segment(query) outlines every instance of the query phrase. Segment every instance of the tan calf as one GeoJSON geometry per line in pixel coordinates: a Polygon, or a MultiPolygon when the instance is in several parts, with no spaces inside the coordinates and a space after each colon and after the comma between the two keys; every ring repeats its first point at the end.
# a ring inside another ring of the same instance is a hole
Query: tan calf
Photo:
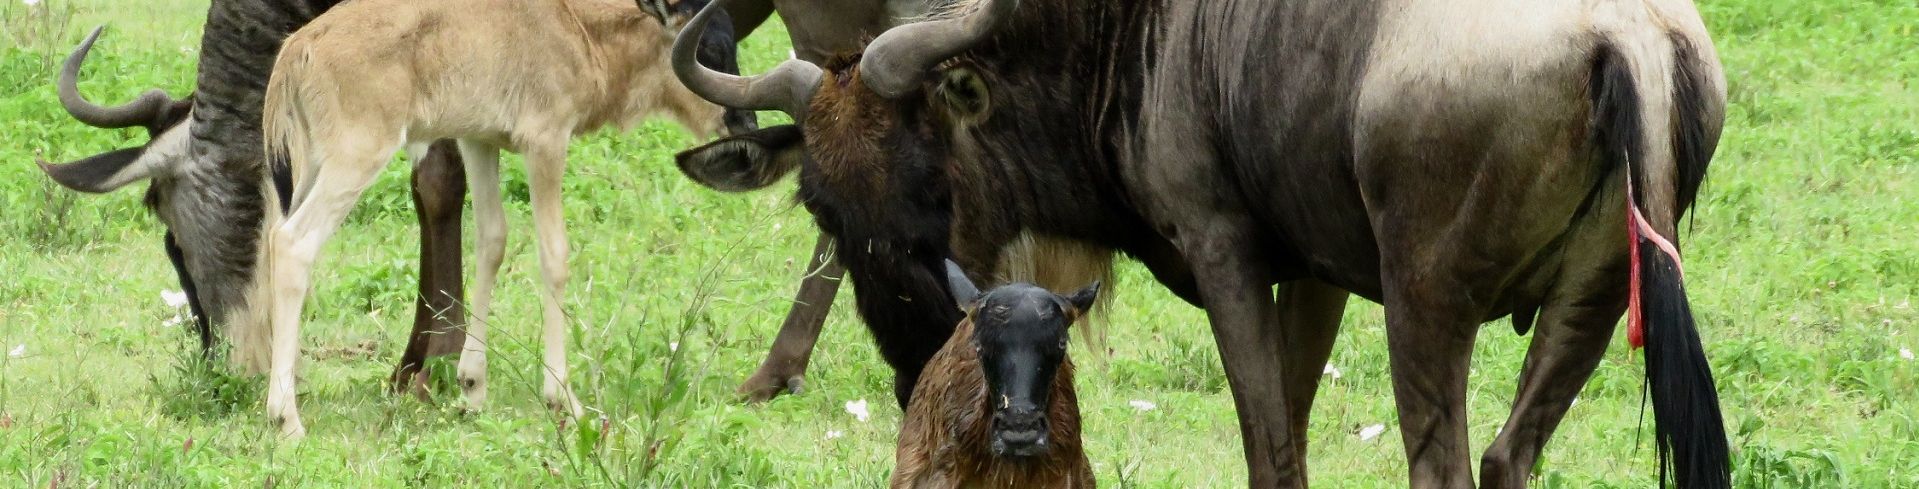
{"type": "Polygon", "coordinates": [[[675,80],[667,64],[672,33],[631,2],[616,0],[356,0],[331,9],[287,39],[278,57],[265,94],[264,138],[269,154],[287,154],[295,186],[286,215],[267,217],[253,325],[270,328],[268,413],[289,438],[304,435],[293,390],[300,315],[314,258],[395,151],[443,138],[457,138],[472,193],[476,227],[477,278],[470,306],[471,316],[458,374],[470,408],[479,408],[485,400],[487,322],[493,285],[504,254],[505,224],[500,190],[499,151],[525,154],[543,286],[544,397],[549,406],[578,417],[581,408],[567,384],[566,327],[561,298],[569,275],[560,193],[569,139],[609,125],[623,127],[650,114],[664,113],[704,138],[722,129],[722,109],[697,98],[675,80]]]}

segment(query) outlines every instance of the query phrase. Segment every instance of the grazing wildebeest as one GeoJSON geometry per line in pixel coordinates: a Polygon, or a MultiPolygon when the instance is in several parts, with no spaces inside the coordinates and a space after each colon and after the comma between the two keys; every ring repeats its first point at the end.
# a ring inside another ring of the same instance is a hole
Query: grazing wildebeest
{"type": "Polygon", "coordinates": [[[1080,441],[1080,416],[1074,384],[1074,366],[1068,355],[1068,328],[1092,307],[1100,289],[1097,281],[1065,297],[1030,283],[1010,283],[981,293],[955,263],[947,262],[947,275],[955,301],[965,306],[966,318],[928,364],[902,422],[891,486],[895,488],[1093,488],[1096,482],[1080,441]]]}
{"type": "MultiPolygon", "coordinates": [[[[1091,242],[1139,258],[1166,287],[1207,311],[1239,415],[1252,486],[1303,486],[1306,416],[1348,292],[1384,303],[1395,395],[1414,487],[1472,485],[1464,387],[1478,325],[1511,314],[1522,331],[1537,323],[1512,413],[1481,461],[1481,483],[1498,488],[1523,486],[1543,446],[1601,357],[1619,316],[1630,309],[1629,327],[1643,331],[1661,477],[1688,488],[1729,485],[1727,444],[1712,378],[1680,283],[1674,224],[1693,201],[1718,139],[1724,112],[1724,79],[1697,10],[1687,1],[1534,3],[1418,0],[1255,2],[981,0],[881,34],[861,52],[824,68],[790,62],[763,76],[740,79],[701,68],[685,45],[675,46],[675,72],[700,95],[727,106],[784,110],[802,122],[800,129],[732,138],[681,155],[684,173],[722,190],[757,188],[798,168],[801,199],[823,227],[862,252],[840,253],[881,350],[914,354],[950,317],[913,309],[952,306],[934,283],[947,230],[972,244],[949,250],[968,269],[987,268],[1015,235],[1039,234],[1091,242]]],[[[888,357],[901,372],[915,372],[929,355],[888,357]]],[[[706,24],[697,16],[679,42],[706,24]]]]}
{"type": "Polygon", "coordinates": [[[266,213],[252,318],[258,328],[270,325],[272,338],[267,410],[288,437],[304,434],[293,389],[300,317],[314,259],[364,191],[400,147],[445,138],[456,139],[465,164],[476,220],[476,283],[458,377],[471,409],[483,405],[486,393],[486,335],[494,282],[505,251],[505,216],[500,190],[499,151],[509,150],[525,154],[543,289],[544,397],[550,407],[577,417],[582,410],[567,383],[567,322],[561,306],[570,272],[560,193],[570,139],[609,126],[623,128],[650,115],[665,114],[703,137],[721,131],[725,109],[695,97],[668,72],[670,32],[655,19],[622,0],[408,2],[401,0],[357,0],[329,10],[286,38],[265,91],[263,133],[267,154],[287,156],[294,186],[284,214],[266,213]]]}
{"type": "MultiPolygon", "coordinates": [[[[58,86],[63,107],[79,121],[101,128],[146,127],[153,139],[148,145],[114,151],[64,164],[41,164],[55,182],[82,192],[109,192],[142,179],[152,180],[144,201],[168,228],[164,244],[186,294],[205,356],[216,351],[216,326],[229,327],[228,314],[246,306],[244,291],[252,276],[260,214],[260,170],[268,165],[260,150],[260,101],[275,52],[287,35],[336,3],[331,0],[213,1],[203,37],[196,94],[176,102],[155,89],[131,103],[108,108],[89,103],[77,91],[78,73],[99,32],[98,28],[66,59],[58,86]]],[[[420,280],[413,331],[391,378],[391,387],[425,396],[423,363],[427,357],[457,353],[464,342],[460,244],[465,175],[452,141],[437,141],[425,154],[414,147],[413,198],[421,227],[420,280]]],[[[248,372],[265,372],[264,336],[248,340],[247,331],[227,331],[228,340],[240,346],[230,358],[248,372]]],[[[715,28],[699,53],[703,63],[715,63],[723,72],[737,69],[730,36],[715,28]]],[[[648,11],[656,17],[685,19],[705,3],[687,0],[666,11],[648,11]]],[[[737,132],[753,127],[750,111],[729,111],[727,122],[737,132]]],[[[283,164],[270,166],[284,202],[288,178],[283,164]]]]}

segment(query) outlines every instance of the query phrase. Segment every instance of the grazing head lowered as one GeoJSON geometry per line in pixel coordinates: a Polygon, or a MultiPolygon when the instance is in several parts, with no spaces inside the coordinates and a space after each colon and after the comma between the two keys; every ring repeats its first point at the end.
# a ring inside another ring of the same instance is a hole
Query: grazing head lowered
{"type": "Polygon", "coordinates": [[[897,450],[897,466],[891,483],[895,487],[938,485],[936,481],[988,487],[1091,487],[1094,482],[1079,439],[1080,421],[1073,381],[1073,365],[1067,354],[1069,327],[1093,305],[1100,290],[1098,281],[1066,296],[1031,284],[1015,282],[980,293],[957,264],[946,261],[947,275],[954,298],[968,315],[927,366],[905,416],[897,450]]]}
{"type": "MultiPolygon", "coordinates": [[[[245,306],[247,284],[252,280],[259,223],[262,215],[265,159],[260,149],[260,87],[265,84],[276,48],[289,32],[338,2],[330,0],[224,0],[211,2],[199,50],[199,69],[193,95],[176,101],[158,89],[150,90],[131,102],[116,106],[97,106],[80,95],[78,80],[82,66],[104,28],[97,28],[66,58],[57,85],[62,105],[78,122],[106,129],[145,127],[150,137],[147,143],[62,163],[39,164],[52,180],[70,189],[91,193],[111,192],[147,180],[144,203],[167,228],[163,243],[187,298],[204,354],[215,354],[215,325],[229,326],[228,317],[245,306]]],[[[251,372],[264,369],[264,356],[252,354],[266,338],[231,329],[227,335],[239,348],[230,359],[251,372]]],[[[287,175],[277,172],[272,182],[284,191],[287,175]]]]}

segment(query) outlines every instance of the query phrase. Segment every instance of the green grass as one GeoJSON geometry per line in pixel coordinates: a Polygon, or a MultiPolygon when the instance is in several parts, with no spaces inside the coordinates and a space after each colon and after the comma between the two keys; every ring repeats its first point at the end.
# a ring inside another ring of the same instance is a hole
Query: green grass
{"type": "MultiPolygon", "coordinates": [[[[693,185],[672,167],[670,154],[694,142],[681,130],[660,123],[576,142],[566,192],[575,271],[567,302],[577,328],[571,361],[584,402],[608,420],[562,427],[540,407],[536,376],[538,306],[524,180],[517,157],[507,161],[512,238],[495,316],[491,405],[482,415],[387,395],[381,386],[410,326],[415,235],[402,164],[388,170],[320,261],[305,329],[302,405],[309,436],[301,443],[281,443],[261,413],[264,383],[192,363],[192,341],[158,294],[178,286],[159,243],[162,230],[131,188],[106,196],[76,196],[48,184],[31,159],[69,159],[145,140],[144,132],[86,129],[59,111],[52,66],[94,23],[111,22],[81,85],[94,100],[118,102],[154,85],[184,96],[192,81],[205,0],[43,2],[69,18],[34,17],[16,0],[0,2],[0,282],[0,351],[26,345],[23,357],[0,357],[0,486],[146,485],[159,486],[446,486],[873,487],[890,473],[898,409],[890,403],[890,376],[842,295],[817,352],[804,394],[753,407],[735,403],[731,389],[756,366],[786,307],[814,235],[808,215],[791,204],[791,182],[748,196],[722,195],[693,185]],[[857,422],[842,406],[868,399],[874,416],[857,422]]],[[[1899,348],[1919,349],[1919,245],[1912,240],[1919,221],[1919,4],[1911,0],[1785,2],[1716,0],[1701,6],[1726,66],[1731,106],[1724,138],[1686,241],[1690,286],[1733,435],[1737,479],[1743,487],[1919,487],[1919,362],[1899,358],[1899,348]]],[[[1228,487],[1245,485],[1235,418],[1203,314],[1171,297],[1131,263],[1122,266],[1104,359],[1082,356],[1081,392],[1089,451],[1102,482],[1116,487],[1228,487]],[[1158,409],[1136,411],[1131,400],[1153,401],[1158,409]]],[[[1403,486],[1405,463],[1392,405],[1380,308],[1355,301],[1332,359],[1344,376],[1325,381],[1311,426],[1310,476],[1322,487],[1403,486]],[[1355,433],[1377,423],[1386,434],[1364,441],[1355,433]]],[[[1549,487],[1648,487],[1655,483],[1650,433],[1640,423],[1641,362],[1617,341],[1547,450],[1538,485],[1549,487]]],[[[1505,419],[1526,343],[1501,320],[1482,330],[1470,383],[1471,437],[1482,448],[1505,419]]],[[[766,69],[786,55],[784,32],[768,28],[744,49],[748,69],[766,69]]]]}

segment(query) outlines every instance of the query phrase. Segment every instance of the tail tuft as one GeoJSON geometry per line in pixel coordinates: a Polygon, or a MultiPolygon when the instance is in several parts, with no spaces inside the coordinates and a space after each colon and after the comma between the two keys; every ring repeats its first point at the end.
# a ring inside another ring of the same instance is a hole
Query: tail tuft
{"type": "Polygon", "coordinates": [[[1684,488],[1726,488],[1731,486],[1728,445],[1714,380],[1705,356],[1686,294],[1678,262],[1651,240],[1639,240],[1635,252],[1642,257],[1638,298],[1645,323],[1645,362],[1655,421],[1655,434],[1662,486],[1669,480],[1684,488]]]}
{"type": "Polygon", "coordinates": [[[1628,341],[1645,349],[1646,375],[1652,405],[1661,485],[1714,489],[1731,487],[1729,448],[1714,382],[1686,295],[1677,244],[1670,239],[1678,217],[1695,194],[1717,138],[1717,116],[1706,109],[1714,103],[1706,79],[1687,67],[1695,53],[1677,48],[1674,70],[1661,70],[1642,63],[1637,74],[1623,51],[1604,43],[1594,52],[1590,93],[1593,98],[1593,136],[1605,164],[1625,175],[1625,209],[1631,271],[1629,280],[1628,341]],[[1647,131],[1674,131],[1671,148],[1648,147],[1647,131]]]}

